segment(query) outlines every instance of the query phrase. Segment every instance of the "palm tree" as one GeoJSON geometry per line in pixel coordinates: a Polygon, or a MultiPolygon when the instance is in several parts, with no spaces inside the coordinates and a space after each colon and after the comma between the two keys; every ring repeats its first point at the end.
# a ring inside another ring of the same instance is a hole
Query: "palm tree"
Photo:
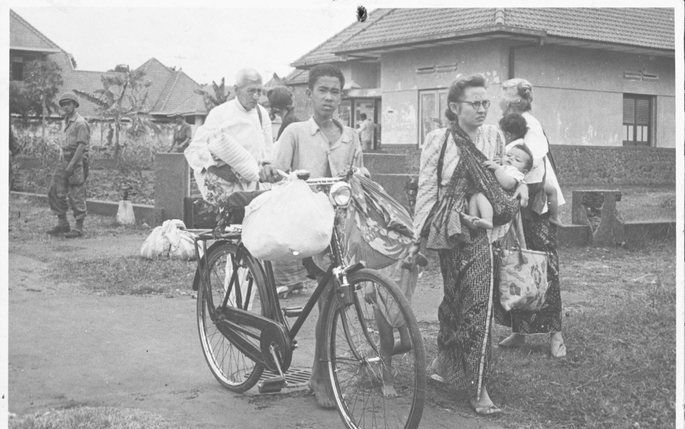
{"type": "Polygon", "coordinates": [[[111,120],[114,124],[114,139],[115,145],[113,157],[116,161],[117,167],[121,167],[122,153],[125,145],[121,145],[120,134],[124,122],[131,123],[126,131],[131,138],[146,134],[150,129],[158,130],[158,126],[152,122],[146,110],[146,104],[148,93],[148,88],[152,83],[144,79],[145,75],[144,71],[138,70],[131,70],[127,67],[118,66],[114,70],[102,75],[101,80],[103,87],[91,93],[75,89],[76,93],[97,105],[97,111],[102,119],[111,120]]]}
{"type": "Polygon", "coordinates": [[[232,98],[230,88],[227,90],[225,83],[225,78],[222,78],[220,84],[218,84],[214,81],[212,81],[212,92],[202,89],[195,90],[195,93],[202,95],[205,106],[208,111],[218,105],[222,104],[232,98]]]}

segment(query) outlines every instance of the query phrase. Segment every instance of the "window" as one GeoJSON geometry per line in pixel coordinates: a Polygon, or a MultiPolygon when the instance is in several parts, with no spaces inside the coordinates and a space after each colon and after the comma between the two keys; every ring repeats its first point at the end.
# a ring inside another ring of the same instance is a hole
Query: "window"
{"type": "Polygon", "coordinates": [[[10,65],[10,81],[22,81],[24,76],[23,77],[23,72],[24,68],[23,59],[19,57],[20,58],[12,58],[10,65]]]}
{"type": "Polygon", "coordinates": [[[419,121],[420,125],[419,136],[419,147],[423,146],[427,134],[432,131],[447,125],[447,121],[444,114],[447,107],[447,89],[439,89],[437,90],[428,90],[419,92],[420,103],[419,104],[419,121]]]}
{"type": "Polygon", "coordinates": [[[651,96],[628,94],[624,94],[623,99],[623,145],[638,145],[651,146],[654,142],[654,134],[653,97],[651,96]]]}

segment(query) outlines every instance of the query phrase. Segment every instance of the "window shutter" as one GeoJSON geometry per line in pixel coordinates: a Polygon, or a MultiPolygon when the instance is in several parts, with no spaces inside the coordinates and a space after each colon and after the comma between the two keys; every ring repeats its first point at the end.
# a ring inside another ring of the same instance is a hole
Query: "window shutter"
{"type": "Polygon", "coordinates": [[[631,98],[623,98],[623,124],[635,124],[635,100],[631,98]]]}
{"type": "Polygon", "coordinates": [[[638,125],[649,125],[650,119],[650,103],[648,99],[636,99],[636,108],[635,123],[638,125]]]}

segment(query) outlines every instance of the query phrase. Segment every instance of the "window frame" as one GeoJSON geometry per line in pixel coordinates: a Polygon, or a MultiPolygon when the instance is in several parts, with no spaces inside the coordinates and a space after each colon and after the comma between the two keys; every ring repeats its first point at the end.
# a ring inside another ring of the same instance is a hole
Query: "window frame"
{"type": "Polygon", "coordinates": [[[622,100],[622,117],[623,115],[621,132],[623,146],[641,146],[652,147],[656,146],[656,97],[652,95],[644,94],[624,93],[622,100]],[[637,104],[639,100],[646,100],[648,103],[648,125],[638,125],[636,120],[637,112],[637,104]],[[633,104],[633,121],[629,123],[624,122],[625,118],[625,104],[626,100],[631,100],[633,104]],[[645,134],[645,126],[647,127],[646,134],[647,140],[644,140],[645,134]],[[638,141],[638,133],[640,138],[638,141]]]}
{"type": "Polygon", "coordinates": [[[444,116],[444,112],[447,108],[447,97],[449,88],[443,87],[435,88],[422,89],[418,91],[418,107],[417,111],[418,119],[417,117],[418,126],[417,147],[422,148],[425,142],[425,138],[427,134],[435,129],[447,126],[447,120],[444,116]],[[434,94],[433,108],[436,113],[437,111],[437,118],[433,117],[433,120],[437,119],[439,123],[436,127],[424,133],[424,127],[423,114],[424,108],[423,95],[434,94]],[[441,95],[444,95],[444,105],[442,109],[440,105],[441,99],[441,95]]]}

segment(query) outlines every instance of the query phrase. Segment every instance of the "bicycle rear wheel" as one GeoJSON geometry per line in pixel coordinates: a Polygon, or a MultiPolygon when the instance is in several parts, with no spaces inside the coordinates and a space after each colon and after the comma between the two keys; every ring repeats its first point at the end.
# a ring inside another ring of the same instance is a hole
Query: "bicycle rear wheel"
{"type": "MultiPolygon", "coordinates": [[[[217,242],[207,252],[206,258],[208,277],[203,281],[200,277],[197,300],[197,321],[200,340],[205,358],[212,373],[222,386],[234,392],[245,392],[257,383],[264,369],[262,365],[256,363],[245,355],[222,334],[214,323],[217,317],[222,317],[223,302],[226,302],[226,307],[235,307],[266,316],[268,312],[265,289],[266,283],[262,270],[247,251],[231,242],[217,242]]],[[[243,337],[259,347],[259,341],[245,335],[243,337]]],[[[195,275],[202,276],[201,269],[195,275]]]]}
{"type": "Polygon", "coordinates": [[[374,270],[362,269],[349,275],[348,279],[353,295],[353,305],[343,306],[334,301],[329,306],[326,325],[329,375],[338,409],[343,421],[348,428],[417,428],[420,421],[424,405],[426,384],[425,375],[425,353],[418,325],[407,300],[396,284],[391,280],[374,270]],[[404,338],[404,350],[400,342],[400,330],[404,338]],[[395,348],[393,338],[399,343],[395,348]]]}

